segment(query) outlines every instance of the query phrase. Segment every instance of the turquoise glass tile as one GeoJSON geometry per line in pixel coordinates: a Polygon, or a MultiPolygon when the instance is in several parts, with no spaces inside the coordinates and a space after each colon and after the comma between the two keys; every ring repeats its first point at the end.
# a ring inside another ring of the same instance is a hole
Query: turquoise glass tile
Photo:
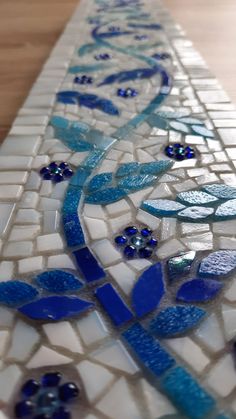
{"type": "Polygon", "coordinates": [[[125,163],[119,166],[119,167],[116,173],[116,176],[119,177],[127,176],[132,174],[137,173],[138,170],[140,166],[141,165],[137,162],[132,162],[128,163],[125,163]]]}
{"type": "Polygon", "coordinates": [[[157,217],[163,217],[174,216],[180,211],[186,208],[183,204],[174,201],[163,199],[158,199],[156,200],[147,200],[142,203],[141,208],[144,210],[157,217]]]}
{"type": "Polygon", "coordinates": [[[95,150],[91,152],[88,157],[84,160],[83,165],[85,167],[90,169],[94,169],[96,167],[103,157],[105,153],[103,150],[95,150]]]}

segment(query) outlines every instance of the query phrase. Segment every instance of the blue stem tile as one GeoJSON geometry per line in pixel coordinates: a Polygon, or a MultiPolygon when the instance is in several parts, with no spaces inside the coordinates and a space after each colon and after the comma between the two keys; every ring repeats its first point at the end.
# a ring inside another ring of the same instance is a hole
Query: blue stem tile
{"type": "Polygon", "coordinates": [[[99,280],[105,277],[106,275],[104,271],[97,261],[96,259],[90,251],[88,247],[84,247],[82,248],[77,250],[73,252],[74,255],[79,269],[83,275],[86,281],[86,282],[90,282],[99,280]]]}

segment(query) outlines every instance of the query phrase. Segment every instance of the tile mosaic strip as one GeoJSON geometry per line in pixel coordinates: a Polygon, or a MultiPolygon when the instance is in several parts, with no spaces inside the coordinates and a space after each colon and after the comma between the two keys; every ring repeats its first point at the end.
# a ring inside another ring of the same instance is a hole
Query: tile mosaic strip
{"type": "Polygon", "coordinates": [[[219,419],[236,417],[236,371],[235,367],[236,311],[235,271],[236,267],[236,110],[180,27],[174,23],[159,0],[82,0],[34,85],[0,150],[0,419],[26,418],[37,419],[151,419],[163,418],[219,419]]]}

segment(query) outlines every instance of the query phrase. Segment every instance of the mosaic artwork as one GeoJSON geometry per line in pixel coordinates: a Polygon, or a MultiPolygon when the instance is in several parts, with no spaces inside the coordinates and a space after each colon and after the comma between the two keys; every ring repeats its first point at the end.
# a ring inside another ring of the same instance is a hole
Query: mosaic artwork
{"type": "Polygon", "coordinates": [[[236,417],[236,241],[236,109],[182,31],[158,0],[82,0],[38,78],[0,149],[0,223],[1,245],[0,280],[0,419],[228,419],[236,417]]]}

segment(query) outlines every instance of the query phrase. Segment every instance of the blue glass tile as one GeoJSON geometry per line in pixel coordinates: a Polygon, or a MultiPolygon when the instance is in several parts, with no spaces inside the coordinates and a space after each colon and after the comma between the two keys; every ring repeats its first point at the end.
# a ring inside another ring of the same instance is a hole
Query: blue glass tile
{"type": "Polygon", "coordinates": [[[205,127],[197,125],[193,125],[191,126],[193,133],[194,134],[195,134],[205,137],[210,138],[214,138],[214,132],[209,130],[205,127]]]}
{"type": "Polygon", "coordinates": [[[97,148],[101,150],[106,150],[112,146],[116,141],[116,139],[111,137],[106,136],[100,131],[95,129],[91,129],[87,138],[87,141],[92,144],[97,148]]]}
{"type": "MultiPolygon", "coordinates": [[[[75,92],[60,92],[57,94],[57,98],[58,102],[63,100],[63,104],[64,102],[65,93],[68,101],[68,97],[72,98],[73,101],[77,100],[77,103],[81,106],[83,106],[92,109],[98,109],[109,115],[117,116],[119,115],[119,111],[118,109],[112,101],[104,98],[99,97],[95,94],[83,93],[76,92],[78,94],[77,95],[76,99],[74,93],[73,95],[71,94],[75,92]],[[63,99],[62,100],[62,95],[63,95],[63,99]]],[[[76,103],[74,102],[66,102],[69,103],[76,103]]]]}
{"type": "Polygon", "coordinates": [[[68,410],[64,406],[60,406],[53,414],[51,419],[71,419],[71,415],[68,410]]]}
{"type": "Polygon", "coordinates": [[[131,312],[118,293],[115,289],[111,284],[106,284],[96,289],[95,294],[100,303],[103,307],[107,314],[115,325],[116,326],[120,326],[129,321],[132,320],[133,316],[131,312]]]}
{"type": "Polygon", "coordinates": [[[124,255],[127,259],[131,259],[135,257],[137,253],[137,250],[135,246],[131,245],[127,245],[124,249],[124,255]]]}
{"type": "Polygon", "coordinates": [[[50,124],[54,127],[65,129],[68,128],[69,124],[69,120],[65,118],[58,116],[53,116],[50,121],[50,124]]]}
{"type": "Polygon", "coordinates": [[[70,401],[78,397],[79,393],[79,390],[76,384],[71,382],[70,382],[63,384],[59,389],[59,397],[61,401],[66,402],[70,401]]]}
{"type": "Polygon", "coordinates": [[[71,247],[80,246],[85,244],[85,240],[82,227],[79,220],[77,211],[73,213],[62,214],[62,218],[65,237],[68,246],[71,247]]]}
{"type": "Polygon", "coordinates": [[[173,166],[173,162],[169,160],[163,160],[159,161],[142,164],[141,167],[140,173],[142,174],[146,174],[159,175],[167,171],[173,166]]]}
{"type": "Polygon", "coordinates": [[[157,177],[152,175],[147,175],[141,174],[139,175],[132,175],[128,177],[123,178],[118,182],[118,186],[123,189],[129,191],[134,191],[145,188],[154,184],[157,179],[157,177]]]}
{"type": "Polygon", "coordinates": [[[186,205],[202,205],[200,206],[215,204],[218,200],[219,199],[205,192],[199,191],[195,190],[197,191],[194,191],[182,192],[177,195],[176,199],[182,203],[186,205]]]}
{"type": "Polygon", "coordinates": [[[151,257],[153,253],[153,249],[152,249],[149,247],[144,247],[139,249],[138,248],[138,253],[140,258],[145,258],[147,259],[151,257]]]}
{"type": "Polygon", "coordinates": [[[236,199],[232,199],[218,206],[215,213],[215,219],[219,221],[223,220],[232,219],[236,218],[236,199]]]}
{"type": "Polygon", "coordinates": [[[223,276],[228,274],[235,270],[236,266],[236,251],[225,250],[222,250],[211,253],[207,257],[203,258],[200,264],[199,269],[199,274],[206,276],[223,276]]]}
{"type": "Polygon", "coordinates": [[[142,364],[148,369],[156,376],[159,377],[175,364],[175,360],[168,353],[165,349],[161,347],[160,343],[151,336],[140,324],[136,323],[137,324],[132,325],[129,329],[122,333],[122,335],[125,340],[139,359],[141,364],[142,364]]]}
{"type": "Polygon", "coordinates": [[[0,303],[4,304],[10,307],[16,307],[27,302],[32,300],[38,295],[38,291],[32,286],[26,283],[27,282],[23,282],[16,280],[13,280],[5,282],[0,282],[0,303]]]}
{"type": "Polygon", "coordinates": [[[67,291],[79,290],[83,285],[75,276],[70,273],[60,270],[54,270],[50,271],[47,271],[37,276],[36,275],[35,281],[38,286],[39,287],[46,290],[50,292],[60,293],[62,292],[63,293],[67,291]]]}
{"type": "Polygon", "coordinates": [[[110,64],[98,63],[97,64],[87,65],[82,65],[74,66],[69,68],[69,73],[73,74],[80,73],[87,73],[94,72],[99,70],[103,70],[110,67],[110,64]]]}
{"type": "Polygon", "coordinates": [[[77,213],[78,209],[78,206],[81,198],[82,192],[82,190],[73,186],[69,186],[67,189],[65,197],[63,203],[62,211],[64,214],[73,213],[77,213]]]}
{"type": "Polygon", "coordinates": [[[202,187],[203,190],[208,193],[220,199],[232,199],[236,198],[236,188],[234,187],[223,184],[213,184],[211,185],[206,185],[202,187]]]}
{"type": "Polygon", "coordinates": [[[93,303],[80,299],[74,296],[51,296],[49,297],[45,297],[35,301],[35,302],[27,304],[19,308],[18,307],[18,311],[26,316],[31,319],[37,320],[58,321],[64,319],[73,317],[78,315],[86,311],[90,308],[93,307],[93,303]]]}
{"type": "Polygon", "coordinates": [[[124,236],[120,235],[115,237],[115,242],[117,245],[118,246],[124,246],[127,242],[127,238],[124,236]]]}
{"type": "Polygon", "coordinates": [[[208,394],[186,370],[180,367],[177,367],[166,373],[168,374],[162,379],[162,388],[165,394],[172,400],[173,404],[179,408],[188,418],[195,419],[201,419],[209,417],[212,411],[215,406],[215,402],[212,396],[208,394]]]}
{"type": "Polygon", "coordinates": [[[35,405],[34,404],[31,400],[23,400],[16,404],[15,409],[15,417],[18,418],[25,418],[30,416],[33,414],[35,405]]]}
{"type": "Polygon", "coordinates": [[[162,266],[161,263],[156,263],[143,272],[137,281],[132,291],[132,305],[134,310],[138,317],[141,317],[151,312],[157,307],[161,300],[165,292],[163,280],[162,266]]]}
{"type": "Polygon", "coordinates": [[[111,187],[106,188],[100,191],[96,191],[91,194],[86,196],[85,201],[87,203],[91,204],[95,204],[106,205],[117,201],[121,199],[127,195],[125,191],[123,189],[119,188],[111,187]]]}
{"type": "Polygon", "coordinates": [[[116,173],[116,176],[119,177],[127,176],[131,174],[137,173],[138,170],[140,166],[140,164],[136,162],[132,162],[128,163],[125,163],[119,166],[119,167],[116,173]]]}
{"type": "Polygon", "coordinates": [[[219,281],[213,280],[197,279],[193,279],[183,284],[178,291],[176,298],[177,300],[189,303],[196,303],[209,301],[213,299],[218,293],[221,289],[223,285],[219,281]]]}
{"type": "Polygon", "coordinates": [[[179,212],[177,215],[178,218],[183,221],[197,222],[202,221],[208,221],[209,217],[211,217],[214,212],[213,208],[197,206],[193,206],[185,209],[179,212]]]}
{"type": "Polygon", "coordinates": [[[103,157],[105,152],[102,150],[94,150],[94,151],[90,153],[88,157],[87,157],[83,163],[83,166],[87,168],[94,169],[98,164],[103,157]]]}
{"type": "Polygon", "coordinates": [[[228,414],[226,414],[222,412],[223,413],[221,413],[216,416],[215,415],[213,419],[233,419],[231,418],[233,417],[228,414]]]}
{"type": "Polygon", "coordinates": [[[24,383],[24,384],[21,389],[21,392],[25,397],[29,397],[33,396],[39,391],[40,385],[36,380],[31,379],[24,383]]]}
{"type": "Polygon", "coordinates": [[[174,257],[170,258],[167,262],[168,273],[170,280],[173,280],[177,278],[182,277],[182,275],[186,274],[189,272],[196,255],[196,251],[189,251],[191,252],[184,253],[174,257]]]}
{"type": "MultiPolygon", "coordinates": [[[[70,182],[70,186],[75,186],[79,188],[82,188],[87,180],[91,173],[91,170],[86,169],[82,167],[79,167],[74,175],[71,179],[70,182]]],[[[69,189],[71,190],[70,194],[73,195],[73,189],[69,189]]],[[[79,196],[79,191],[78,194],[79,196]]],[[[68,198],[69,200],[69,197],[68,198]]]]}
{"type": "Polygon", "coordinates": [[[41,381],[43,387],[54,387],[58,386],[62,378],[62,377],[61,373],[57,372],[48,372],[50,373],[45,373],[42,378],[41,381]]]}
{"type": "Polygon", "coordinates": [[[90,282],[99,280],[105,278],[106,275],[104,271],[97,261],[96,259],[90,251],[88,247],[84,247],[82,248],[77,250],[73,252],[74,255],[79,269],[83,275],[86,281],[86,282],[90,282]]]}
{"type": "Polygon", "coordinates": [[[147,200],[142,203],[141,208],[146,211],[153,215],[158,217],[161,216],[166,217],[171,216],[175,216],[177,213],[185,208],[185,206],[180,203],[170,200],[162,199],[158,199],[156,200],[147,200]]]}
{"type": "Polygon", "coordinates": [[[202,321],[206,313],[204,310],[194,306],[183,306],[179,305],[177,306],[172,306],[168,307],[160,312],[155,319],[152,320],[150,324],[150,329],[153,333],[159,337],[166,338],[174,336],[187,331],[191,329],[195,326],[201,321],[202,321]]]}
{"type": "Polygon", "coordinates": [[[129,226],[124,229],[124,233],[128,236],[132,236],[136,234],[137,232],[138,234],[138,229],[134,226],[129,226]]]}
{"type": "Polygon", "coordinates": [[[106,172],[108,173],[102,173],[97,175],[93,177],[87,186],[87,189],[89,193],[93,192],[100,189],[105,186],[110,184],[112,182],[113,174],[110,172],[106,172]]]}

